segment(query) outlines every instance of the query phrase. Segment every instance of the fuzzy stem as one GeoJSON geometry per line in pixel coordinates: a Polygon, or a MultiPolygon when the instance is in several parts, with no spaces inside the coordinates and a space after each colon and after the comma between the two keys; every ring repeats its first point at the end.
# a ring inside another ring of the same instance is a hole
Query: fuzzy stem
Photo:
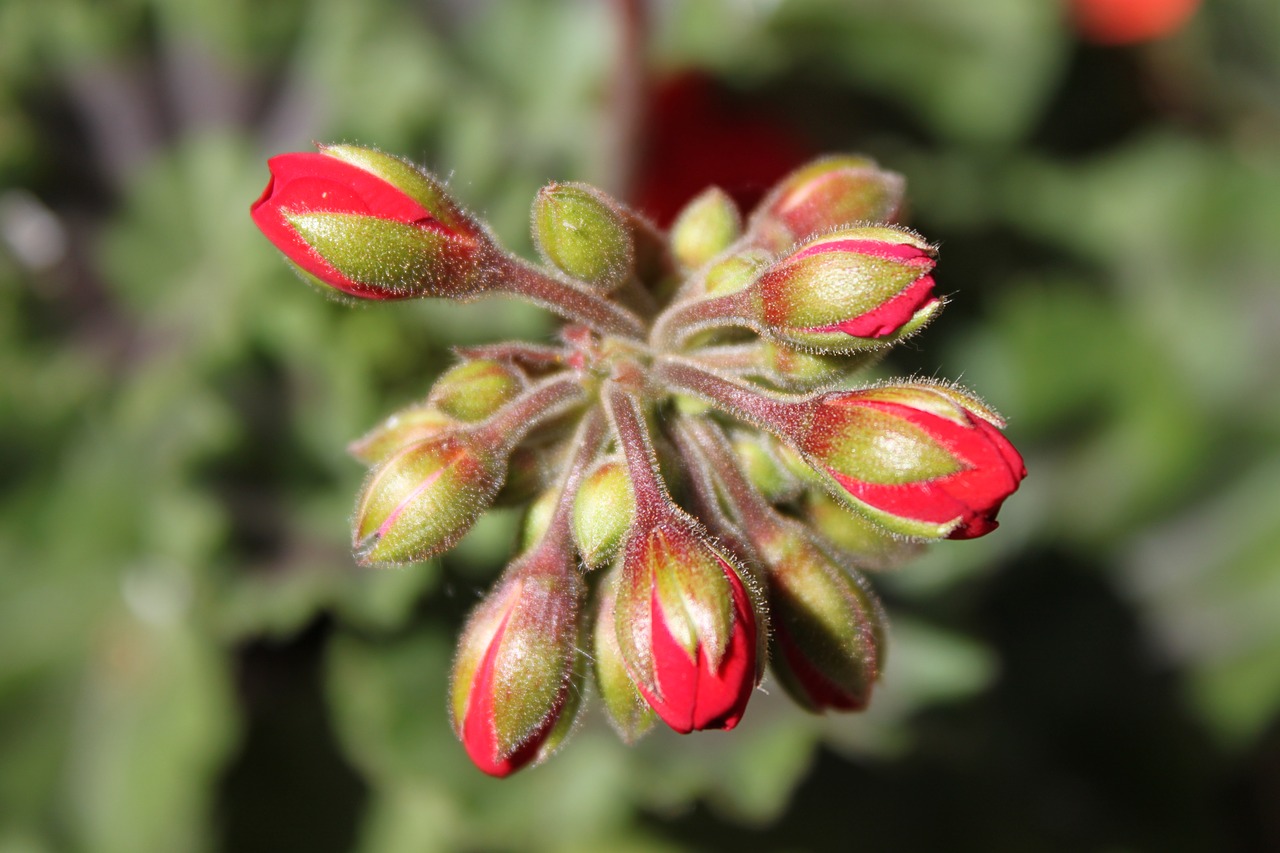
{"type": "Polygon", "coordinates": [[[473,435],[481,443],[491,447],[501,454],[508,454],[534,426],[568,409],[571,405],[584,399],[586,394],[576,377],[568,376],[554,376],[534,386],[506,405],[486,421],[474,428],[473,435]]]}
{"type": "Polygon", "coordinates": [[[606,422],[599,407],[592,407],[582,420],[572,440],[573,455],[566,468],[559,486],[560,490],[555,508],[542,538],[537,547],[541,549],[554,549],[561,554],[568,554],[572,546],[571,521],[575,498],[580,487],[599,451],[604,439],[606,422]]]}
{"type": "Polygon", "coordinates": [[[769,393],[744,383],[729,380],[688,360],[672,356],[665,356],[654,362],[653,377],[656,382],[668,383],[709,402],[733,415],[785,438],[798,437],[804,434],[813,415],[816,398],[785,396],[769,393]]]}
{"type": "Polygon", "coordinates": [[[705,367],[724,373],[743,376],[764,376],[768,373],[762,365],[763,356],[761,342],[755,341],[747,343],[712,346],[692,351],[686,354],[689,359],[705,367]]]}
{"type": "Polygon", "coordinates": [[[699,298],[673,304],[656,319],[650,337],[651,346],[668,351],[677,349],[693,334],[712,326],[740,325],[755,329],[756,324],[748,312],[751,306],[749,291],[740,291],[717,297],[699,298]]]}
{"type": "Polygon", "coordinates": [[[567,365],[568,352],[563,348],[512,341],[471,346],[454,347],[453,352],[463,359],[490,359],[498,361],[506,361],[541,369],[553,369],[567,365]]]}
{"type": "Polygon", "coordinates": [[[643,337],[643,324],[635,314],[615,304],[606,298],[550,275],[516,257],[503,258],[491,286],[497,291],[508,293],[530,301],[569,319],[583,323],[602,334],[614,334],[636,338],[643,337]]]}
{"type": "Polygon", "coordinates": [[[729,533],[740,539],[744,538],[740,526],[725,514],[715,480],[711,470],[712,465],[707,459],[690,428],[692,424],[704,420],[699,418],[680,417],[671,437],[684,462],[685,471],[693,491],[700,517],[715,523],[709,524],[719,536],[729,533]]]}
{"type": "Polygon", "coordinates": [[[612,382],[606,384],[603,396],[619,444],[623,451],[634,495],[638,515],[670,504],[669,493],[661,477],[649,431],[638,399],[612,382]]]}
{"type": "Polygon", "coordinates": [[[752,531],[764,531],[776,525],[776,514],[772,507],[742,472],[736,456],[723,433],[717,426],[705,420],[684,419],[679,426],[686,439],[695,444],[725,489],[727,500],[737,516],[741,518],[744,529],[752,531]]]}

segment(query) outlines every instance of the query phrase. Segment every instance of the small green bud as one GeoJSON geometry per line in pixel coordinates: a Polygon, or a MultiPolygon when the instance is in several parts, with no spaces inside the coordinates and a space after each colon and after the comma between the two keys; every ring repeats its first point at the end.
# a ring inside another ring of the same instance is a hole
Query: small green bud
{"type": "Polygon", "coordinates": [[[533,207],[533,236],[539,252],[545,261],[573,278],[609,289],[616,287],[628,278],[635,270],[635,249],[634,240],[620,205],[601,191],[583,183],[550,184],[539,192],[533,207]]]}
{"type": "Polygon", "coordinates": [[[536,499],[530,502],[522,523],[520,539],[520,551],[526,551],[534,547],[542,538],[548,528],[559,498],[559,490],[552,488],[544,491],[538,495],[536,499]]]}
{"type": "Polygon", "coordinates": [[[475,445],[466,434],[452,434],[417,442],[393,454],[370,474],[356,510],[352,545],[357,561],[362,565],[406,563],[421,560],[452,547],[491,503],[502,482],[506,458],[475,445]]]}
{"type": "Polygon", "coordinates": [[[670,229],[670,239],[673,255],[685,267],[691,269],[699,267],[729,247],[741,234],[741,216],[733,200],[722,190],[717,187],[710,187],[688,203],[675,220],[670,229]]]}
{"type": "Polygon", "coordinates": [[[768,502],[777,503],[791,499],[799,493],[800,483],[782,462],[775,450],[777,443],[757,433],[739,431],[733,435],[731,442],[744,474],[768,502]]]}
{"type": "Polygon", "coordinates": [[[430,405],[416,404],[394,413],[359,439],[350,443],[347,450],[355,459],[370,465],[379,463],[396,451],[411,444],[440,435],[459,426],[456,421],[430,405]]]}
{"type": "Polygon", "coordinates": [[[867,366],[881,356],[877,351],[870,351],[848,355],[830,355],[808,352],[790,347],[775,341],[763,340],[760,345],[768,378],[785,389],[795,391],[806,391],[833,384],[853,371],[867,366]]]}
{"type": "Polygon", "coordinates": [[[610,562],[616,554],[621,542],[635,515],[635,498],[625,464],[620,458],[614,457],[601,461],[584,480],[575,497],[572,520],[573,535],[584,563],[591,568],[597,568],[610,562]]]}
{"type": "Polygon", "coordinates": [[[767,253],[757,250],[749,250],[733,255],[718,262],[707,271],[704,281],[704,289],[707,296],[721,296],[741,291],[753,282],[768,264],[770,259],[767,253]]]}
{"type": "Polygon", "coordinates": [[[920,553],[924,544],[892,535],[889,531],[860,514],[850,512],[843,504],[824,492],[814,490],[806,494],[804,505],[804,516],[811,526],[852,559],[858,567],[869,570],[887,570],[895,568],[920,553]]]}
{"type": "Polygon", "coordinates": [[[626,670],[617,638],[617,628],[615,620],[616,593],[619,571],[614,569],[602,584],[595,620],[593,654],[596,681],[609,721],[625,743],[632,744],[651,729],[657,717],[637,690],[626,670]]]}
{"type": "Polygon", "coordinates": [[[510,364],[490,359],[467,360],[453,367],[439,377],[428,396],[428,403],[445,414],[464,422],[483,421],[520,393],[525,384],[522,374],[510,364]]]}

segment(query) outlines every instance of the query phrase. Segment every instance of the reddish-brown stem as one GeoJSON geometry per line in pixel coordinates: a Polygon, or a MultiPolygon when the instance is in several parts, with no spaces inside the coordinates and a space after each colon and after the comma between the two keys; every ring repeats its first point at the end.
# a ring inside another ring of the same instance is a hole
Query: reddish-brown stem
{"type": "Polygon", "coordinates": [[[638,515],[653,512],[670,504],[669,493],[661,477],[652,442],[640,402],[636,397],[611,381],[605,385],[603,396],[620,447],[622,448],[634,494],[638,515]]]}
{"type": "Polygon", "coordinates": [[[615,60],[611,90],[609,125],[605,137],[608,143],[606,154],[608,185],[616,194],[625,197],[630,195],[638,160],[637,142],[642,121],[647,84],[644,55],[648,26],[646,0],[615,0],[616,41],[615,60]]]}
{"type": "Polygon", "coordinates": [[[562,348],[513,341],[462,347],[455,347],[453,351],[460,357],[466,359],[488,359],[513,362],[524,366],[541,370],[547,370],[565,366],[567,362],[568,352],[562,348]]]}
{"type": "Polygon", "coordinates": [[[500,263],[491,283],[493,289],[523,298],[569,319],[582,323],[603,334],[613,334],[636,338],[643,338],[644,325],[636,315],[602,296],[550,275],[514,257],[506,257],[500,263]]]}
{"type": "Polygon", "coordinates": [[[567,553],[571,547],[572,538],[570,525],[574,503],[580,484],[587,474],[601,447],[605,433],[605,419],[599,407],[592,407],[584,416],[572,440],[573,454],[561,479],[556,506],[538,548],[554,549],[561,553],[567,553]]]}
{"type": "Polygon", "coordinates": [[[656,319],[650,337],[651,346],[668,351],[677,350],[692,334],[710,327],[736,325],[754,328],[756,324],[751,318],[748,310],[751,306],[749,291],[740,291],[717,297],[699,298],[673,304],[656,319]]]}
{"type": "Polygon", "coordinates": [[[776,524],[776,515],[770,504],[749,481],[743,473],[736,457],[719,427],[705,420],[685,419],[678,425],[687,441],[694,443],[726,491],[727,501],[747,530],[764,531],[776,524]]]}
{"type": "Polygon", "coordinates": [[[814,398],[777,395],[738,381],[733,381],[683,358],[672,356],[663,356],[654,363],[653,376],[656,382],[667,383],[702,399],[739,418],[784,437],[801,436],[813,416],[814,398]]]}
{"type": "Polygon", "coordinates": [[[574,404],[583,400],[587,394],[575,377],[562,375],[549,378],[527,390],[514,400],[504,406],[488,420],[474,428],[473,435],[482,444],[493,448],[503,454],[508,454],[534,426],[564,411],[574,404]]]}

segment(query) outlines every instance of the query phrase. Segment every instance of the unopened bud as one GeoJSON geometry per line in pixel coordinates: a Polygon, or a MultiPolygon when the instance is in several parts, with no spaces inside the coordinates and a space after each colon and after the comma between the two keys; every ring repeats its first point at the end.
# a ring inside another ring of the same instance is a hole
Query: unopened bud
{"type": "Polygon", "coordinates": [[[717,187],[710,187],[687,204],[674,221],[669,231],[673,255],[685,268],[692,269],[699,267],[729,247],[741,233],[741,216],[735,203],[725,192],[717,187]]]}
{"type": "Polygon", "coordinates": [[[603,581],[596,614],[593,651],[596,681],[609,721],[625,742],[632,744],[651,728],[657,717],[639,693],[626,670],[618,640],[618,632],[615,620],[616,592],[619,572],[615,570],[603,581]]]}
{"type": "Polygon", "coordinates": [[[263,233],[307,279],[361,298],[390,299],[430,296],[458,296],[470,294],[477,288],[485,254],[491,248],[486,232],[463,212],[434,177],[403,161],[377,151],[349,146],[330,146],[317,153],[302,152],[277,156],[269,161],[272,177],[260,198],[250,207],[253,219],[263,233]]]}
{"type": "Polygon", "coordinates": [[[849,512],[847,506],[841,504],[825,492],[810,491],[806,494],[803,508],[805,520],[832,544],[849,557],[857,567],[869,570],[880,571],[893,569],[920,553],[924,546],[919,542],[896,536],[861,514],[849,512]]]}
{"type": "Polygon", "coordinates": [[[610,290],[625,281],[635,270],[635,246],[631,231],[620,205],[601,191],[586,184],[567,183],[545,186],[535,199],[533,211],[533,235],[539,252],[546,261],[573,278],[610,290]]]}
{"type": "Polygon", "coordinates": [[[352,545],[358,562],[363,565],[414,562],[451,548],[491,503],[502,482],[506,459],[486,448],[477,446],[466,433],[456,433],[424,440],[398,450],[376,468],[367,480],[355,514],[352,545]]]}
{"type": "Polygon", "coordinates": [[[767,377],[779,386],[792,391],[807,391],[832,384],[856,370],[866,366],[879,355],[874,351],[844,355],[831,355],[804,351],[768,339],[760,341],[767,377]]]}
{"type": "Polygon", "coordinates": [[[360,438],[348,445],[347,451],[356,459],[370,465],[381,462],[397,450],[429,438],[437,437],[459,426],[458,422],[431,406],[424,404],[415,404],[396,412],[360,438]]]}
{"type": "Polygon", "coordinates": [[[942,303],[933,294],[934,248],[911,232],[886,226],[870,226],[843,230],[811,241],[767,269],[751,286],[764,333],[804,348],[845,352],[876,347],[919,330],[940,308],[942,303]]]}
{"type": "Polygon", "coordinates": [[[586,591],[575,569],[547,551],[536,550],[510,567],[488,598],[475,610],[462,634],[454,664],[450,703],[454,730],[478,769],[501,778],[550,754],[568,732],[581,690],[581,673],[577,671],[579,640],[579,608],[586,591]]]}
{"type": "Polygon", "coordinates": [[[801,484],[776,454],[777,443],[759,433],[739,431],[732,436],[731,442],[743,473],[769,503],[777,503],[794,498],[799,492],[801,484]]]}
{"type": "Polygon", "coordinates": [[[770,251],[782,251],[797,242],[843,227],[862,222],[889,223],[896,219],[904,198],[905,182],[901,175],[881,169],[871,159],[854,156],[833,156],[820,159],[801,167],[778,183],[753,214],[748,228],[753,242],[770,251]]]}
{"type": "Polygon", "coordinates": [[[884,614],[865,579],[847,570],[797,523],[783,523],[774,529],[753,537],[758,552],[767,567],[772,632],[771,668],[789,694],[808,710],[819,712],[825,709],[858,710],[865,707],[881,670],[884,645],[884,614]]]}
{"type": "Polygon", "coordinates": [[[1026,472],[1021,456],[999,431],[1000,423],[988,407],[978,405],[971,396],[953,389],[921,383],[843,392],[831,392],[818,399],[811,422],[802,435],[793,436],[803,453],[838,486],[834,491],[849,501],[850,505],[890,531],[922,538],[973,538],[994,530],[1000,504],[1016,489],[1026,472]]]}
{"type": "Polygon", "coordinates": [[[445,414],[464,422],[482,421],[518,395],[525,385],[523,374],[510,364],[492,359],[475,359],[461,362],[444,372],[437,380],[431,390],[427,402],[445,414]]]}
{"type": "Polygon", "coordinates": [[[645,700],[668,725],[681,734],[700,729],[731,729],[739,722],[757,679],[758,625],[754,606],[735,561],[716,547],[688,516],[671,506],[658,521],[630,532],[624,550],[616,613],[617,638],[628,674],[645,700]]]}
{"type": "Polygon", "coordinates": [[[746,250],[719,261],[707,271],[704,281],[705,296],[721,296],[741,291],[753,282],[769,262],[771,256],[759,250],[746,250]]]}
{"type": "Polygon", "coordinates": [[[598,568],[612,561],[635,515],[635,498],[625,464],[619,457],[602,460],[584,480],[575,497],[572,519],[573,537],[584,562],[590,568],[598,568]]]}

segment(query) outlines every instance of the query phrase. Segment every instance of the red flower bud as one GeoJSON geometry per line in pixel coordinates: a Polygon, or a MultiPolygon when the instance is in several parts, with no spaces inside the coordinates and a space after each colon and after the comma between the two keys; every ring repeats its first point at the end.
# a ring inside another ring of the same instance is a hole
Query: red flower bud
{"type": "Polygon", "coordinates": [[[934,248],[912,233],[884,225],[842,230],[810,242],[767,269],[752,286],[765,331],[781,339],[812,349],[849,350],[875,346],[887,339],[900,337],[921,327],[942,305],[933,294],[934,248]]]}
{"type": "Polygon", "coordinates": [[[756,531],[753,540],[767,569],[773,646],[770,664],[781,685],[803,706],[817,713],[827,709],[860,710],[868,705],[872,688],[881,673],[885,642],[883,609],[863,577],[845,566],[801,525],[787,519],[766,532],[756,531]]]}
{"type": "Polygon", "coordinates": [[[673,509],[660,520],[633,532],[626,543],[617,600],[616,620],[618,641],[626,668],[641,695],[669,726],[681,733],[704,729],[731,729],[739,722],[757,679],[757,622],[754,606],[734,561],[711,544],[690,518],[673,509]]]}
{"type": "Polygon", "coordinates": [[[905,182],[901,175],[880,169],[872,159],[854,156],[831,156],[816,160],[793,172],[775,186],[753,214],[749,226],[752,242],[771,251],[781,251],[796,242],[860,222],[893,222],[903,202],[905,182]]]}
{"type": "Polygon", "coordinates": [[[292,153],[270,158],[271,180],[251,209],[252,218],[263,233],[308,278],[355,296],[374,299],[394,299],[421,296],[457,296],[473,291],[480,247],[488,241],[482,229],[467,217],[434,178],[401,160],[376,151],[345,146],[323,147],[320,153],[292,153]]]}
{"type": "Polygon", "coordinates": [[[911,536],[961,539],[982,536],[997,527],[996,516],[1003,501],[1016,489],[1026,472],[1022,457],[997,429],[1004,424],[978,401],[961,392],[940,386],[912,385],[829,393],[818,399],[813,418],[797,442],[810,461],[830,475],[857,509],[888,529],[911,536]]]}
{"type": "Polygon", "coordinates": [[[451,709],[454,729],[472,761],[485,773],[500,778],[550,754],[570,730],[581,691],[581,673],[577,672],[579,639],[579,609],[586,590],[575,569],[550,551],[536,551],[510,568],[493,593],[475,610],[463,632],[453,670],[451,709]]]}

